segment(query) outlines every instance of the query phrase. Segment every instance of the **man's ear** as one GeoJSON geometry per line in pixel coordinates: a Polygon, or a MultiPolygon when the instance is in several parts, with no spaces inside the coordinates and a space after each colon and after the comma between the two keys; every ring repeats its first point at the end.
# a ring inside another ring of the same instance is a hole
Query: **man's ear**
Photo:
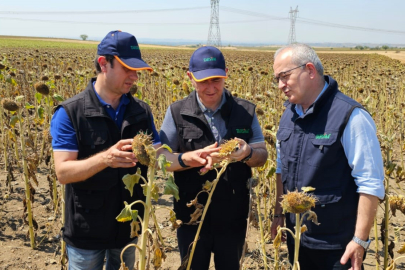
{"type": "Polygon", "coordinates": [[[187,71],[187,74],[190,80],[192,81],[193,79],[190,71],[187,71]]]}
{"type": "Polygon", "coordinates": [[[98,62],[102,71],[107,71],[105,70],[107,63],[107,61],[105,57],[104,56],[100,56],[98,59],[98,62]]]}
{"type": "Polygon", "coordinates": [[[313,63],[308,63],[307,62],[306,67],[308,70],[309,75],[311,79],[315,78],[317,74],[317,71],[313,63]]]}

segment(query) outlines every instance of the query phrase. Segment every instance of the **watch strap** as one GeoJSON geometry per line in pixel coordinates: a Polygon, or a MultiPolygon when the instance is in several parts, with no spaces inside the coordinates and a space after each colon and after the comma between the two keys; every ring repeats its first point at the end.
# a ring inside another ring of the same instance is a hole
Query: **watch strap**
{"type": "Polygon", "coordinates": [[[354,235],[352,240],[356,243],[363,247],[366,251],[368,249],[371,242],[371,240],[364,241],[359,238],[355,236],[354,235]]]}
{"type": "Polygon", "coordinates": [[[245,163],[249,161],[251,158],[253,154],[253,149],[250,145],[251,150],[249,155],[242,159],[241,162],[245,163]]]}

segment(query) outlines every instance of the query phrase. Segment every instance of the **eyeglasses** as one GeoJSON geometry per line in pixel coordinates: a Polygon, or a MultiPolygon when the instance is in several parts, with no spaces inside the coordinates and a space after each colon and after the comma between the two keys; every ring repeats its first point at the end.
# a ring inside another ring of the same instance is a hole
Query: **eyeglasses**
{"type": "Polygon", "coordinates": [[[292,71],[301,67],[306,66],[306,64],[305,64],[298,66],[289,70],[282,72],[279,73],[278,76],[273,78],[273,83],[278,84],[280,80],[283,82],[285,82],[291,74],[291,70],[292,71]]]}

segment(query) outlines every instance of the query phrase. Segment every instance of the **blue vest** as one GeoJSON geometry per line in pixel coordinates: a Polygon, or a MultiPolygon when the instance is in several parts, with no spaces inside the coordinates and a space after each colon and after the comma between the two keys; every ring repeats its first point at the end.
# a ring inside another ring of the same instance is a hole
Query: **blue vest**
{"type": "MultiPolygon", "coordinates": [[[[311,193],[317,197],[316,207],[312,209],[318,216],[319,226],[309,221],[305,221],[308,231],[302,234],[301,245],[313,249],[344,249],[354,236],[359,196],[356,191],[357,187],[351,174],[351,170],[341,142],[341,138],[346,125],[353,110],[358,107],[364,109],[361,105],[338,90],[337,82],[328,76],[324,76],[329,86],[319,99],[308,109],[305,115],[300,116],[296,113],[294,104],[286,102],[286,109],[281,118],[277,138],[280,143],[280,157],[282,165],[282,179],[284,192],[297,190],[301,192],[301,187],[311,186],[317,189],[311,193]]],[[[286,224],[288,228],[293,229],[295,225],[295,214],[286,214],[286,224]]],[[[293,239],[289,236],[288,243],[293,244],[293,239]]]]}

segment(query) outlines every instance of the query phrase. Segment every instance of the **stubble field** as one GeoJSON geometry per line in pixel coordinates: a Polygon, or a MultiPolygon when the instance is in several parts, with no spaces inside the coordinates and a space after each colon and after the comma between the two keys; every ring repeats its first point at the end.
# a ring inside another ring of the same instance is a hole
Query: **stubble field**
{"type": "MultiPolygon", "coordinates": [[[[68,43],[0,38],[0,99],[4,105],[5,100],[15,101],[20,108],[20,115],[0,107],[0,269],[61,269],[61,245],[60,232],[62,221],[63,192],[55,177],[49,131],[49,123],[55,106],[84,89],[90,78],[95,76],[93,63],[97,45],[84,43],[68,43]],[[28,203],[32,203],[33,222],[32,229],[34,236],[30,241],[28,203]],[[49,94],[41,93],[41,89],[49,88],[49,94]],[[27,199],[27,186],[31,193],[27,199]]],[[[369,237],[373,240],[366,262],[366,269],[383,269],[384,257],[389,261],[400,256],[397,252],[404,244],[403,228],[404,224],[405,203],[400,196],[404,195],[402,182],[405,178],[404,163],[405,69],[405,63],[384,55],[344,53],[319,53],[326,72],[339,82],[340,90],[361,103],[372,115],[376,123],[386,170],[387,197],[385,201],[381,202],[378,215],[369,237]],[[381,229],[386,208],[388,218],[388,245],[391,255],[386,255],[384,249],[384,234],[387,230],[381,229]],[[388,202],[397,209],[395,218],[388,202]]],[[[230,73],[225,85],[233,94],[258,104],[256,111],[264,133],[270,157],[264,167],[253,171],[260,183],[253,189],[253,209],[248,237],[248,248],[245,258],[244,269],[274,269],[274,248],[269,237],[272,212],[274,208],[275,166],[275,136],[279,119],[283,111],[283,95],[272,82],[273,53],[262,51],[245,51],[235,49],[223,51],[230,73]]],[[[168,105],[188,95],[192,89],[186,74],[189,58],[194,50],[187,49],[141,47],[144,60],[154,68],[154,73],[141,72],[137,83],[131,90],[132,94],[150,104],[153,112],[157,129],[159,129],[168,105]]],[[[175,232],[171,231],[168,213],[161,211],[157,217],[159,226],[162,230],[166,247],[166,260],[161,269],[176,269],[181,265],[177,249],[175,232]]],[[[160,197],[156,204],[171,207],[173,198],[162,194],[165,179],[159,177],[158,184],[160,197]]],[[[396,269],[404,268],[404,260],[398,259],[396,269]]],[[[281,245],[281,260],[285,259],[285,247],[281,245]]]]}

